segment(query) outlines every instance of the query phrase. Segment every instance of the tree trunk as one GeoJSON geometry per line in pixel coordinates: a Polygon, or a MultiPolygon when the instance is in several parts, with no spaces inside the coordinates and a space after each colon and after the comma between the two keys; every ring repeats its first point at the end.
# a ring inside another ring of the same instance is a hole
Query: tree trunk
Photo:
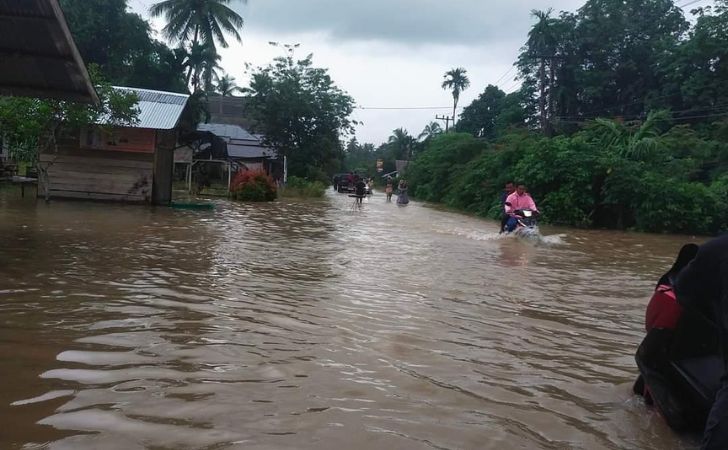
{"type": "Polygon", "coordinates": [[[454,104],[452,120],[453,124],[453,130],[455,130],[455,124],[456,118],[455,120],[456,115],[456,111],[458,102],[458,98],[454,98],[454,104]]]}
{"type": "Polygon", "coordinates": [[[546,134],[547,129],[546,106],[546,96],[545,91],[546,85],[545,62],[545,58],[541,58],[539,73],[540,91],[539,105],[540,119],[540,124],[542,133],[546,134]]]}
{"type": "Polygon", "coordinates": [[[553,134],[554,106],[555,106],[555,75],[554,58],[551,57],[549,65],[550,74],[549,79],[548,102],[547,121],[547,135],[550,136],[553,134]]]}
{"type": "MultiPolygon", "coordinates": [[[[198,46],[199,34],[199,25],[195,27],[195,32],[190,50],[190,56],[193,49],[198,46]]],[[[193,67],[191,63],[190,65],[187,74],[186,78],[187,86],[189,87],[193,71],[193,67]]]]}

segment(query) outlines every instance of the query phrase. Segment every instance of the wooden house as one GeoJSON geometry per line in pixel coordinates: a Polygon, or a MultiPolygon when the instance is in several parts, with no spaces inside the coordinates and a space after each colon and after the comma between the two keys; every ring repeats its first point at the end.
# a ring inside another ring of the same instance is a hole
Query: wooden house
{"type": "Polygon", "coordinates": [[[139,111],[138,122],[128,127],[91,126],[71,134],[60,141],[52,153],[41,154],[40,161],[39,197],[68,198],[150,203],[161,205],[171,202],[174,153],[178,138],[178,124],[188,99],[188,95],[132,88],[114,87],[120,90],[131,91],[137,94],[139,111]]]}

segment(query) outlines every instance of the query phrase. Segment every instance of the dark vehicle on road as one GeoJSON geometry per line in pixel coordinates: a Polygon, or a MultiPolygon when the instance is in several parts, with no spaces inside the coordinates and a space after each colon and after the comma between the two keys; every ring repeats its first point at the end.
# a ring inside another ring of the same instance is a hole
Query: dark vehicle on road
{"type": "Polygon", "coordinates": [[[337,192],[342,193],[353,192],[354,188],[352,183],[349,178],[349,173],[340,173],[334,175],[333,180],[333,187],[337,192]]]}

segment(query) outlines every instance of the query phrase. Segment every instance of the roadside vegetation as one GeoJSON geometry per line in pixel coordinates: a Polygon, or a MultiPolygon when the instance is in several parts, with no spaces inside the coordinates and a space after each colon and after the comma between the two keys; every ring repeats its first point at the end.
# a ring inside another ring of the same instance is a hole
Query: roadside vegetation
{"type": "Polygon", "coordinates": [[[324,196],[328,185],[321,181],[310,181],[304,178],[293,176],[289,176],[284,188],[280,190],[280,197],[299,198],[320,198],[324,196]]]}
{"type": "Polygon", "coordinates": [[[515,89],[508,93],[490,84],[460,115],[453,132],[444,134],[428,125],[418,140],[403,129],[395,130],[388,142],[377,148],[352,141],[346,150],[346,166],[374,168],[377,159],[384,159],[385,170],[393,170],[394,160],[412,158],[406,175],[413,196],[495,218],[500,214],[499,195],[506,180],[526,182],[548,222],[583,227],[598,227],[647,231],[711,234],[725,231],[728,226],[728,33],[728,0],[716,0],[712,6],[692,9],[692,23],[673,0],[589,0],[576,12],[533,11],[534,25],[511,72],[515,89]]]}

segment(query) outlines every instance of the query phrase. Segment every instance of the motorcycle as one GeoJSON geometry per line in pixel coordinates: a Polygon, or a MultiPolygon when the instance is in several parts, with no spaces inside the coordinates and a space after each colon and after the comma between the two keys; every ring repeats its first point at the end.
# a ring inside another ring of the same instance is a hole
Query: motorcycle
{"type": "Polygon", "coordinates": [[[675,330],[655,328],[648,333],[637,350],[635,358],[640,374],[632,390],[637,394],[644,396],[647,403],[653,403],[671,428],[679,432],[702,432],[717,392],[720,387],[720,379],[724,370],[717,327],[705,317],[697,312],[685,310],[682,315],[675,330]]]}
{"type": "Polygon", "coordinates": [[[517,219],[517,226],[513,233],[523,237],[531,237],[539,234],[538,226],[538,221],[539,211],[528,209],[515,210],[514,213],[517,219]]]}

